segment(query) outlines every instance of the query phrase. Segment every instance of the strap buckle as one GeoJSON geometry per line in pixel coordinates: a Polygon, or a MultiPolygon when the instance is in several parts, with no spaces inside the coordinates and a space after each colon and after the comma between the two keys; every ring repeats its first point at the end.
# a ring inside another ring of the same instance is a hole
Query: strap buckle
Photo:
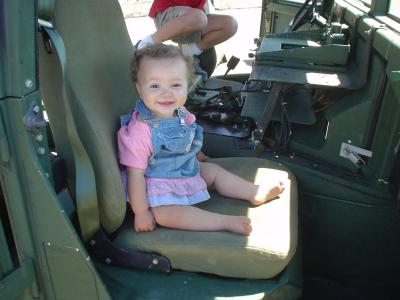
{"type": "Polygon", "coordinates": [[[50,29],[54,29],[54,27],[52,23],[48,21],[46,21],[42,19],[38,19],[38,22],[39,30],[42,34],[42,36],[44,47],[47,53],[49,54],[53,54],[53,47],[50,36],[49,35],[45,29],[45,28],[50,29]]]}

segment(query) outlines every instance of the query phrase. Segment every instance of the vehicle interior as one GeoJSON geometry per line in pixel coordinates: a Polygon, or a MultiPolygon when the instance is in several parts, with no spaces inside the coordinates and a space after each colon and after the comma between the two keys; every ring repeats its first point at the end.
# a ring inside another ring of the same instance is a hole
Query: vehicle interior
{"type": "MultiPolygon", "coordinates": [[[[118,1],[102,0],[70,1],[40,0],[14,20],[31,20],[15,30],[17,36],[27,34],[26,44],[34,46],[27,55],[34,63],[21,62],[35,80],[24,82],[21,104],[12,97],[2,97],[1,110],[4,119],[0,125],[0,158],[3,162],[0,240],[5,246],[0,253],[0,276],[2,282],[12,282],[11,275],[20,270],[29,289],[7,291],[8,299],[125,299],[397,299],[400,294],[400,257],[397,252],[400,245],[400,59],[400,7],[394,1],[342,0],[262,0],[260,31],[253,44],[242,46],[254,50],[246,60],[221,56],[213,48],[200,56],[200,64],[209,75],[199,74],[188,95],[187,106],[204,130],[204,152],[209,160],[257,184],[278,177],[285,181],[285,189],[278,199],[257,207],[211,192],[211,199],[199,206],[207,210],[235,215],[247,215],[252,219],[253,231],[248,237],[226,232],[195,232],[158,227],[153,232],[137,233],[132,228],[133,214],[127,205],[117,157],[116,134],[120,126],[120,116],[132,110],[138,95],[130,78],[130,60],[135,50],[118,1]],[[4,136],[12,137],[16,140],[4,149],[4,136]],[[238,64],[246,64],[246,72],[234,71],[238,64]],[[12,124],[11,118],[23,120],[21,127],[12,124]],[[17,232],[29,232],[29,238],[22,239],[17,232]],[[215,68],[227,70],[224,74],[214,75],[215,68]],[[8,192],[24,185],[20,193],[8,192]],[[24,171],[14,172],[19,165],[24,171]]],[[[5,13],[22,11],[24,0],[3,6],[5,13]]],[[[23,55],[28,47],[19,50],[23,55]]]]}

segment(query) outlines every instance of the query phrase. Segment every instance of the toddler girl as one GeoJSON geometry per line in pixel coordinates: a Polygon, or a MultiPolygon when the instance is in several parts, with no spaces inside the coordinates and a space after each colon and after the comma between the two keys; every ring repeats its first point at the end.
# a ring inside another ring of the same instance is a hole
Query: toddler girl
{"type": "Polygon", "coordinates": [[[260,205],[278,196],[284,189],[282,182],[270,183],[265,186],[258,186],[231,173],[213,163],[199,162],[196,156],[202,147],[202,128],[196,124],[194,115],[188,112],[183,106],[186,102],[188,85],[192,81],[193,71],[193,58],[182,54],[179,48],[171,45],[157,44],[137,50],[132,61],[132,77],[141,99],[137,101],[135,110],[131,115],[129,123],[121,127],[118,133],[119,161],[127,169],[127,188],[130,205],[135,215],[134,227],[137,232],[153,230],[157,224],[170,228],[203,231],[228,231],[248,235],[252,230],[249,217],[225,215],[206,211],[191,205],[210,199],[206,188],[211,185],[223,196],[246,200],[255,205],[260,205]]]}

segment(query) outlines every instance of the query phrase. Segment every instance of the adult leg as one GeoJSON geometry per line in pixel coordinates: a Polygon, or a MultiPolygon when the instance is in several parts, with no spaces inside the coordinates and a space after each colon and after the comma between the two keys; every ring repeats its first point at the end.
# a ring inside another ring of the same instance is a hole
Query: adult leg
{"type": "Polygon", "coordinates": [[[203,50],[208,49],[229,39],[236,33],[238,25],[236,20],[232,16],[226,15],[216,15],[210,14],[212,15],[207,15],[207,26],[202,30],[202,36],[201,40],[196,43],[198,48],[203,50]]]}
{"type": "Polygon", "coordinates": [[[254,205],[260,205],[278,196],[284,189],[284,184],[280,181],[272,178],[262,185],[257,185],[234,174],[213,163],[202,162],[200,164],[201,172],[201,176],[206,182],[207,186],[214,186],[218,193],[227,197],[241,199],[250,201],[254,205]]]}
{"type": "Polygon", "coordinates": [[[228,231],[248,235],[252,230],[249,217],[243,216],[238,216],[224,215],[206,211],[193,206],[168,205],[164,206],[153,207],[152,211],[158,224],[165,227],[177,229],[197,231],[228,231]]]}

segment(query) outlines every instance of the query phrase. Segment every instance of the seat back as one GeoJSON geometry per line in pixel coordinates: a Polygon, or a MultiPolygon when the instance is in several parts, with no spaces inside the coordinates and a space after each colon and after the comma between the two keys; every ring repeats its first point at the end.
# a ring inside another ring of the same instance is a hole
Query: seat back
{"type": "MultiPolygon", "coordinates": [[[[119,127],[119,116],[129,111],[133,106],[138,96],[130,78],[130,59],[134,49],[131,42],[118,1],[87,0],[85,1],[55,1],[53,12],[46,10],[50,7],[46,1],[40,2],[39,17],[52,21],[56,29],[60,33],[65,45],[67,62],[65,80],[70,85],[73,97],[69,101],[79,136],[89,156],[94,169],[99,206],[100,222],[107,232],[113,232],[122,224],[126,211],[126,204],[116,154],[116,133],[119,127]]],[[[39,54],[39,70],[40,86],[46,111],[47,111],[57,151],[66,161],[69,178],[72,182],[75,175],[73,158],[66,131],[65,112],[62,103],[62,78],[56,55],[51,55],[46,52],[40,38],[38,42],[39,54]]]]}

